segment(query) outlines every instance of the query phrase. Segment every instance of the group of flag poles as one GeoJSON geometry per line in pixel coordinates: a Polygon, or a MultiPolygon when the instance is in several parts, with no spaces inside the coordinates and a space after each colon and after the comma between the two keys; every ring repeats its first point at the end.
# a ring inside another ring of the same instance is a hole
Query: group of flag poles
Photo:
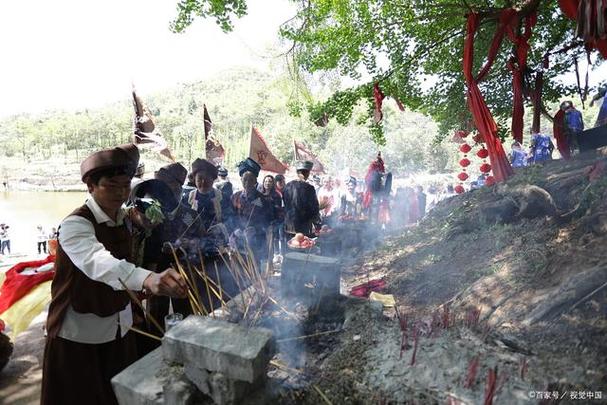
{"type": "MultiPolygon", "coordinates": [[[[152,115],[133,88],[133,104],[135,112],[133,134],[133,143],[143,148],[149,148],[159,153],[174,162],[176,159],[170,150],[167,142],[155,125],[152,115]]],[[[259,163],[262,170],[275,173],[282,174],[288,171],[289,165],[282,162],[274,155],[258,129],[251,124],[249,148],[248,156],[259,163]]],[[[206,159],[218,165],[223,163],[226,153],[224,147],[212,134],[213,125],[205,103],[203,109],[205,149],[204,155],[206,159]]],[[[308,160],[314,163],[313,173],[325,173],[324,165],[318,159],[303,143],[293,140],[294,154],[294,160],[308,160]]]]}

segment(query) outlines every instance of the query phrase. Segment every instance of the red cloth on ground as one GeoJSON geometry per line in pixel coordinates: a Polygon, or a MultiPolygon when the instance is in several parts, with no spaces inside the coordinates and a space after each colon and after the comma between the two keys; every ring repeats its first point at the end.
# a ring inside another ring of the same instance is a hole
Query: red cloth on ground
{"type": "Polygon", "coordinates": [[[0,314],[6,311],[10,306],[28,293],[36,286],[41,283],[52,279],[55,273],[54,270],[46,271],[38,274],[26,275],[19,274],[27,268],[36,268],[46,264],[54,262],[55,256],[48,256],[46,259],[19,263],[8,270],[4,282],[0,288],[0,314]]]}
{"type": "Polygon", "coordinates": [[[367,298],[371,292],[376,292],[380,291],[384,288],[386,284],[383,279],[374,279],[376,280],[371,280],[365,283],[358,285],[354,287],[350,290],[350,295],[358,297],[362,297],[367,298]]]}
{"type": "Polygon", "coordinates": [[[492,42],[487,62],[477,77],[473,77],[472,70],[474,47],[474,36],[479,24],[479,16],[475,13],[469,13],[467,23],[467,32],[464,47],[463,66],[464,74],[468,88],[468,104],[476,127],[486,143],[494,175],[497,181],[503,181],[513,174],[513,170],[507,158],[499,137],[497,133],[497,126],[478,87],[478,83],[488,73],[504,35],[505,27],[509,23],[513,13],[516,17],[516,10],[505,10],[502,14],[499,25],[492,42]]]}

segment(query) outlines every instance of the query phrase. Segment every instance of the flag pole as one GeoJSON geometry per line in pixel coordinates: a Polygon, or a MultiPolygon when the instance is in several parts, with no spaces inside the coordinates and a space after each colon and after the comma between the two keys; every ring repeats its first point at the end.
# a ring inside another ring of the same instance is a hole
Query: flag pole
{"type": "Polygon", "coordinates": [[[251,121],[250,125],[249,138],[249,146],[248,157],[251,157],[251,151],[253,140],[253,124],[251,121]]]}

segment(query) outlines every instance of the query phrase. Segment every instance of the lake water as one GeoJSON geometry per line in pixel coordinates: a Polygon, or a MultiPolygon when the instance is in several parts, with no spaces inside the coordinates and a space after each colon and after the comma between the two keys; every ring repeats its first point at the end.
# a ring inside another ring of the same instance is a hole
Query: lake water
{"type": "Polygon", "coordinates": [[[16,254],[28,254],[37,253],[37,225],[42,225],[46,232],[50,232],[52,227],[57,227],[61,221],[75,209],[82,205],[88,196],[86,192],[58,192],[10,191],[8,192],[0,192],[0,223],[4,223],[10,226],[11,253],[16,254]]]}

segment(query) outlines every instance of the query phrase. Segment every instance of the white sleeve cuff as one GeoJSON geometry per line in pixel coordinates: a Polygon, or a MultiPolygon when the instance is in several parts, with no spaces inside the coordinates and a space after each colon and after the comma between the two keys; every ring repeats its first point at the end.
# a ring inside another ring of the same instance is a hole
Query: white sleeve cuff
{"type": "Polygon", "coordinates": [[[146,278],[153,272],[139,267],[134,267],[134,269],[126,280],[123,280],[128,289],[136,291],[141,291],[143,288],[143,283],[146,278]]]}

